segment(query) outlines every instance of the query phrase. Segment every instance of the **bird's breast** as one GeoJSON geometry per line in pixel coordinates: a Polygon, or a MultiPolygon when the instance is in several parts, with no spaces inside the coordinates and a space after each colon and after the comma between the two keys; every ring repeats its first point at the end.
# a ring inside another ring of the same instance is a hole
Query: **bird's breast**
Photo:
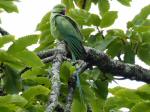
{"type": "Polygon", "coordinates": [[[50,24],[51,22],[51,27],[50,25],[51,29],[50,28],[51,31],[51,35],[55,38],[61,41],[63,40],[62,36],[60,32],[57,27],[54,17],[52,18],[50,24]]]}

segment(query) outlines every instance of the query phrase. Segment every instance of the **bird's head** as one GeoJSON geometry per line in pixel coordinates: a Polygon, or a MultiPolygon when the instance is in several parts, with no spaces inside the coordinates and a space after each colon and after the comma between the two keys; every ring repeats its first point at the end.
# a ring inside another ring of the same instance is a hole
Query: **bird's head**
{"type": "Polygon", "coordinates": [[[54,7],[51,12],[54,13],[58,13],[64,15],[65,15],[66,11],[66,6],[63,4],[59,4],[55,6],[54,7]]]}

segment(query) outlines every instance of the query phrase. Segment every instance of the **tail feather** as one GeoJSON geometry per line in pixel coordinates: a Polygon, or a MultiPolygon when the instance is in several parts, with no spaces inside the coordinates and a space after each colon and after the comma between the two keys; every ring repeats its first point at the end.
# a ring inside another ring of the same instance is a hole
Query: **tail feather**
{"type": "Polygon", "coordinates": [[[83,46],[82,45],[81,41],[75,37],[70,36],[65,38],[65,42],[67,43],[68,47],[69,48],[71,53],[75,56],[76,59],[83,59],[84,58],[86,53],[85,54],[85,50],[83,46]]]}

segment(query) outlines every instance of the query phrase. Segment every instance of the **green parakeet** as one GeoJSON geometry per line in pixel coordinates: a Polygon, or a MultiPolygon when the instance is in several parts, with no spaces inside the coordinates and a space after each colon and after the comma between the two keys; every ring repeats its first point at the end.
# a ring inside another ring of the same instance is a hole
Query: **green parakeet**
{"type": "Polygon", "coordinates": [[[86,55],[86,53],[84,47],[82,45],[82,39],[83,37],[76,22],[71,18],[65,15],[66,8],[65,5],[61,4],[57,5],[56,5],[51,12],[51,32],[52,36],[56,38],[61,41],[64,40],[64,41],[72,56],[73,61],[77,60],[78,59],[84,59],[86,55]]]}
{"type": "MultiPolygon", "coordinates": [[[[59,40],[59,41],[63,41],[65,42],[68,49],[72,56],[73,61],[76,61],[78,59],[84,59],[86,55],[86,53],[84,47],[82,45],[82,39],[83,37],[76,22],[71,18],[65,15],[66,8],[65,5],[61,4],[57,5],[56,5],[51,12],[51,22],[50,20],[51,26],[51,32],[52,36],[59,40]]],[[[83,97],[82,92],[80,84],[80,82],[79,78],[78,73],[74,74],[76,75],[77,81],[77,85],[79,88],[79,93],[80,91],[81,100],[83,97]]]]}

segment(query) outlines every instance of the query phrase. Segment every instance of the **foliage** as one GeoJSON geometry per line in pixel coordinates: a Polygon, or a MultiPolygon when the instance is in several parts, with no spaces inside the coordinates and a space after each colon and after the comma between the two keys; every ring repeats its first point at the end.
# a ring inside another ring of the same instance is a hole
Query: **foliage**
{"type": "MultiPolygon", "coordinates": [[[[51,70],[51,63],[45,64],[40,59],[36,54],[36,52],[47,49],[54,48],[56,43],[50,32],[50,12],[47,12],[40,22],[37,26],[36,30],[42,32],[38,35],[29,35],[25,36],[15,39],[15,36],[11,35],[0,36],[0,88],[4,89],[5,96],[0,96],[0,111],[3,112],[44,112],[47,102],[48,98],[51,88],[51,84],[49,79],[49,75],[51,70]],[[28,50],[28,47],[32,45],[37,43],[40,45],[33,51],[28,50]],[[29,70],[22,72],[25,68],[29,68],[29,70]],[[5,49],[5,46],[9,44],[8,49],[5,49]]],[[[123,31],[122,29],[106,29],[109,27],[114,23],[118,16],[117,11],[110,11],[110,5],[111,5],[109,0],[61,0],[67,7],[67,15],[73,18],[81,26],[81,31],[84,36],[84,45],[90,46],[99,50],[105,51],[111,58],[116,58],[120,59],[121,54],[124,58],[121,61],[126,63],[135,64],[135,56],[137,56],[146,64],[150,65],[150,19],[148,19],[150,12],[150,5],[148,5],[142,9],[140,13],[135,16],[135,18],[127,23],[127,31],[123,31]],[[99,14],[94,14],[89,11],[93,2],[99,10],[99,14]],[[103,34],[102,30],[106,30],[106,35],[103,34]],[[76,10],[74,4],[78,7],[76,10]]],[[[108,89],[108,85],[113,79],[112,75],[103,73],[96,67],[91,70],[87,70],[80,75],[81,85],[84,97],[80,98],[78,89],[75,90],[75,94],[73,100],[72,108],[72,112],[86,112],[89,108],[93,112],[119,112],[121,108],[125,107],[129,109],[133,112],[142,112],[140,111],[148,112],[150,103],[150,86],[146,84],[136,89],[131,89],[120,87],[116,87],[112,89],[108,89]],[[111,97],[107,97],[110,92],[112,95],[111,97]]],[[[67,95],[67,90],[68,78],[72,75],[76,68],[69,62],[64,62],[61,67],[60,73],[61,75],[61,92],[60,101],[64,106],[65,104],[64,100],[67,95]]],[[[19,12],[15,4],[16,0],[0,0],[0,9],[7,12],[19,12]]],[[[116,0],[121,4],[126,6],[130,6],[131,0],[116,0]]]]}

